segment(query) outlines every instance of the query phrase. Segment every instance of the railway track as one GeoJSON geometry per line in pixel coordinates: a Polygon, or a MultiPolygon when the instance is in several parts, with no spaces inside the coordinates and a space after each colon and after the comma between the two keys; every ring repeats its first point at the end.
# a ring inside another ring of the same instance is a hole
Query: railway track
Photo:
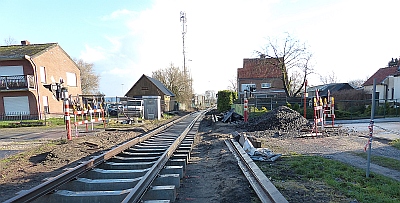
{"type": "MultiPolygon", "coordinates": [[[[190,114],[125,143],[87,161],[29,190],[21,192],[16,196],[6,201],[6,203],[17,202],[38,202],[42,203],[51,202],[63,203],[68,202],[149,202],[174,202],[176,197],[176,190],[180,185],[180,179],[183,177],[186,165],[190,157],[190,152],[202,118],[206,111],[190,114]]],[[[287,202],[283,197],[269,181],[261,171],[254,172],[255,167],[247,167],[255,164],[242,156],[246,153],[241,152],[233,141],[226,141],[227,145],[238,160],[239,165],[246,176],[253,187],[262,202],[287,202]],[[262,173],[266,179],[259,177],[262,173]]]]}
{"type": "Polygon", "coordinates": [[[225,143],[238,161],[238,164],[244,174],[255,192],[258,196],[261,202],[266,203],[289,203],[270,181],[241,147],[240,144],[233,139],[228,139],[230,140],[225,140],[225,143]]]}

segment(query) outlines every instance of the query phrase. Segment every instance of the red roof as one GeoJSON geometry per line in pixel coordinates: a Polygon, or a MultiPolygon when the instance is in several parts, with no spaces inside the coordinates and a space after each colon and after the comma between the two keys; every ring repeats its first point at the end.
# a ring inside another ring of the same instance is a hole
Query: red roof
{"type": "Polygon", "coordinates": [[[379,84],[387,77],[393,75],[394,75],[399,72],[398,71],[399,67],[395,66],[390,67],[382,68],[381,68],[366,81],[363,85],[366,86],[373,85],[373,80],[376,79],[376,83],[379,84]]]}
{"type": "Polygon", "coordinates": [[[280,78],[281,76],[281,70],[273,64],[277,64],[277,60],[273,58],[254,58],[252,59],[243,59],[243,68],[238,68],[238,73],[237,75],[238,79],[249,78],[280,78]]]}

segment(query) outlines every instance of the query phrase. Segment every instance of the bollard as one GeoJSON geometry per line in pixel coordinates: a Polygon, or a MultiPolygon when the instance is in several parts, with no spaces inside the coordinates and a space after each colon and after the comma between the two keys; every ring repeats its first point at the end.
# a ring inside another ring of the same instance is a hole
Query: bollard
{"type": "Polygon", "coordinates": [[[66,129],[67,131],[67,138],[68,140],[72,140],[71,132],[70,117],[69,107],[69,103],[68,99],[66,99],[64,100],[65,114],[66,129]]]}
{"type": "Polygon", "coordinates": [[[244,98],[244,122],[247,122],[248,120],[248,102],[247,98],[244,98]]]}

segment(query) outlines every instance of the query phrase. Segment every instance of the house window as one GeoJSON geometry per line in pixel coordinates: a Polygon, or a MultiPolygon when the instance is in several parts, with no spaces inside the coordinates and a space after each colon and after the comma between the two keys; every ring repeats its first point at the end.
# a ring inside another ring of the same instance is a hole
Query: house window
{"type": "Polygon", "coordinates": [[[149,88],[147,87],[142,87],[141,90],[149,90],[149,88]]]}
{"type": "Polygon", "coordinates": [[[0,66],[0,76],[9,76],[24,75],[23,70],[23,66],[0,66]]]}
{"type": "Polygon", "coordinates": [[[250,87],[252,87],[256,88],[256,84],[241,84],[241,89],[240,90],[241,92],[246,91],[250,91],[250,87]]]}
{"type": "Polygon", "coordinates": [[[271,88],[271,83],[261,83],[261,88],[264,89],[271,88]]]}
{"type": "Polygon", "coordinates": [[[48,97],[46,96],[44,96],[42,97],[43,101],[44,113],[46,114],[50,113],[49,112],[48,97]]]}
{"type": "Polygon", "coordinates": [[[40,73],[41,83],[46,83],[46,76],[45,67],[42,67],[41,65],[40,69],[40,73]]]}
{"type": "Polygon", "coordinates": [[[70,86],[76,87],[77,85],[76,77],[75,73],[66,72],[68,73],[66,73],[67,77],[67,85],[70,86]]]}

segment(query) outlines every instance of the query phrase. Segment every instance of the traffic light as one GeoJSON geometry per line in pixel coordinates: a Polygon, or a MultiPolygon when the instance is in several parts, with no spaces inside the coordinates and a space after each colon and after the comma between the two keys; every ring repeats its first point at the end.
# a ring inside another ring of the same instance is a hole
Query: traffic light
{"type": "Polygon", "coordinates": [[[252,92],[255,92],[256,91],[256,87],[254,86],[250,86],[250,92],[249,93],[251,98],[252,96],[252,92]]]}

